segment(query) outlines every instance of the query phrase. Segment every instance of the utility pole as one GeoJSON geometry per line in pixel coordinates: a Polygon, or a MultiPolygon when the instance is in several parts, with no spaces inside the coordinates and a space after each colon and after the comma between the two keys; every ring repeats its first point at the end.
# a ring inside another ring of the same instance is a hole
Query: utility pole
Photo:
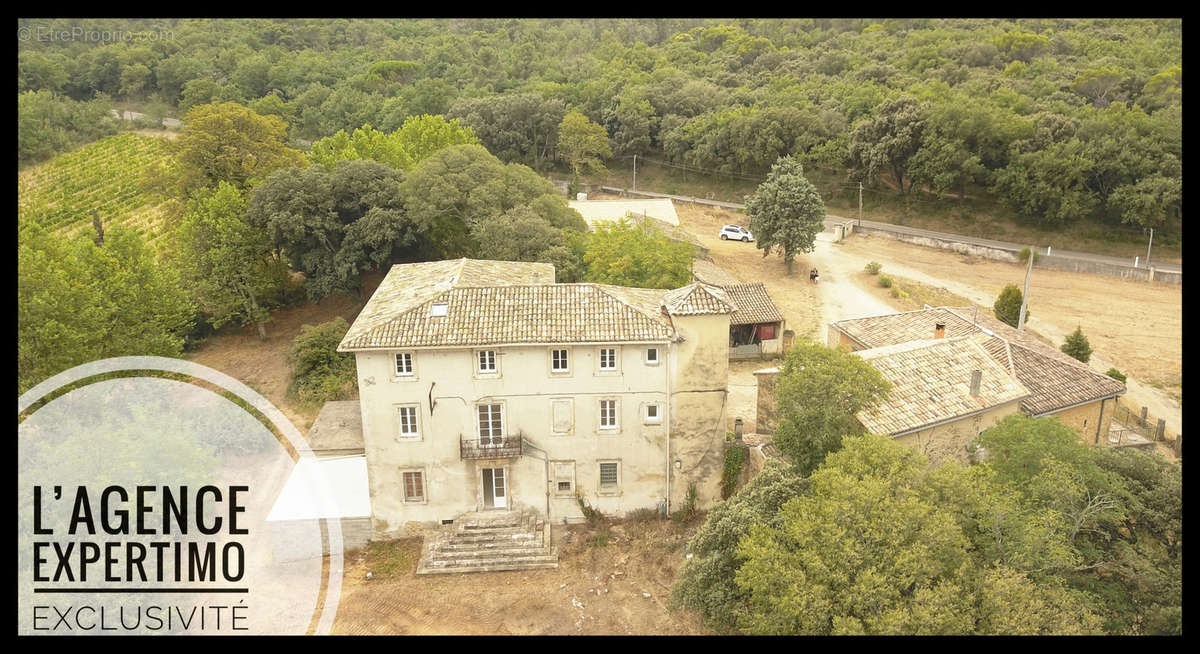
{"type": "Polygon", "coordinates": [[[637,170],[636,163],[637,157],[636,152],[633,156],[633,191],[637,190],[636,180],[637,178],[637,170]]]}
{"type": "Polygon", "coordinates": [[[1149,267],[1150,261],[1150,255],[1153,238],[1154,229],[1150,227],[1150,238],[1147,251],[1147,258],[1146,256],[1147,267],[1149,267]]]}
{"type": "Polygon", "coordinates": [[[862,209],[862,199],[863,185],[861,181],[859,183],[859,197],[858,220],[858,226],[861,227],[862,209]]]}
{"type": "Polygon", "coordinates": [[[1017,328],[1019,330],[1023,330],[1026,314],[1027,302],[1029,290],[1029,282],[1034,258],[1036,255],[1036,248],[1030,247],[1029,251],[1028,264],[1023,293],[1017,328]]]}

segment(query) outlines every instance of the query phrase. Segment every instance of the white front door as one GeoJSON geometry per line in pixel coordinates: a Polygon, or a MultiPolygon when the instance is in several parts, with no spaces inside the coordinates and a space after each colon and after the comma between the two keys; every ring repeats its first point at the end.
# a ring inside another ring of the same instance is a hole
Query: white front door
{"type": "Polygon", "coordinates": [[[507,508],[506,480],[503,468],[483,468],[482,475],[485,505],[486,508],[507,508]]]}

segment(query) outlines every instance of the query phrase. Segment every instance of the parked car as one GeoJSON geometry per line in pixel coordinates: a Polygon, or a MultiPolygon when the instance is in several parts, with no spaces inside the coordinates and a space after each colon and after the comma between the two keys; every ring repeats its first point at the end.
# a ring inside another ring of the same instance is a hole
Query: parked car
{"type": "Polygon", "coordinates": [[[724,225],[718,236],[723,240],[727,240],[731,239],[746,242],[754,241],[754,238],[750,231],[737,225],[724,225]]]}

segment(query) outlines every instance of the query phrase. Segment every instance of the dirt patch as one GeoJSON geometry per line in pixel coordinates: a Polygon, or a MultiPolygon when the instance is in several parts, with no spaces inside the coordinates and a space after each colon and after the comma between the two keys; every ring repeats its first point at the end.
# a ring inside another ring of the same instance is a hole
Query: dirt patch
{"type": "Polygon", "coordinates": [[[872,275],[864,271],[854,275],[854,282],[880,300],[892,306],[899,312],[923,309],[925,305],[934,306],[971,306],[974,302],[939,287],[882,271],[879,275],[872,275]],[[879,281],[884,275],[892,280],[892,286],[886,288],[880,285],[879,281]]]}
{"type": "Polygon", "coordinates": [[[347,559],[340,600],[332,631],[336,634],[466,634],[473,635],[654,634],[693,635],[710,633],[697,615],[689,611],[672,612],[667,606],[671,586],[686,557],[684,546],[705,518],[702,514],[685,526],[659,520],[615,522],[600,528],[585,525],[553,526],[552,535],[560,556],[559,569],[419,576],[414,574],[421,550],[421,538],[377,543],[347,559]]]}
{"type": "Polygon", "coordinates": [[[342,316],[348,323],[352,322],[382,279],[382,273],[364,277],[362,298],[345,295],[329,296],[317,304],[308,303],[274,312],[272,322],[267,325],[267,340],[260,340],[255,328],[228,324],[204,341],[198,349],[188,354],[186,358],[229,375],[248,385],[278,407],[302,433],[307,433],[321,406],[303,406],[287,393],[292,371],[287,359],[294,340],[303,325],[315,325],[342,316]]]}

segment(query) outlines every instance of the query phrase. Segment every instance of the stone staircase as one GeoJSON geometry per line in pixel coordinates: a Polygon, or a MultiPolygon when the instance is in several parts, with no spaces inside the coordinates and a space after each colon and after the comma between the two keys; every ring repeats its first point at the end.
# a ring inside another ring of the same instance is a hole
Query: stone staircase
{"type": "Polygon", "coordinates": [[[551,542],[551,527],[535,513],[510,511],[506,512],[483,512],[466,514],[455,520],[455,524],[442,528],[437,534],[426,539],[421,559],[418,564],[416,574],[436,574],[558,568],[558,555],[551,542]]]}

